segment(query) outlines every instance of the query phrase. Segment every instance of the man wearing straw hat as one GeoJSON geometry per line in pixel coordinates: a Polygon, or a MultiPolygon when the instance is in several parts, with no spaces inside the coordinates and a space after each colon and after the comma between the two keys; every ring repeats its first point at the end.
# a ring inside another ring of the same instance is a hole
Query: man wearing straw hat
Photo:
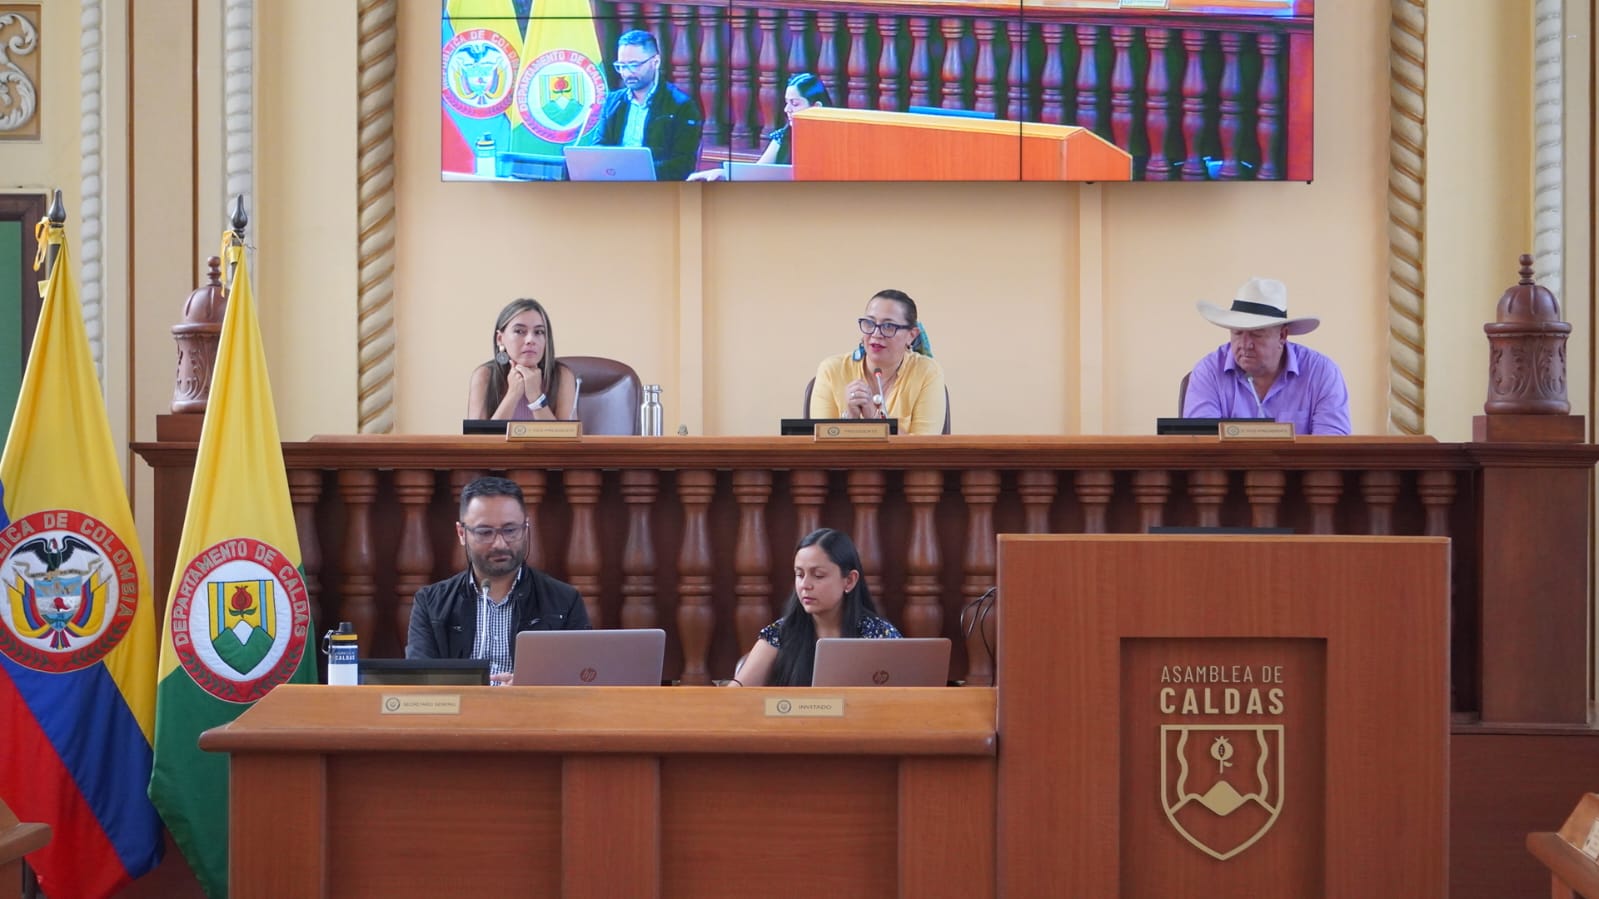
{"type": "Polygon", "coordinates": [[[1182,412],[1184,418],[1264,418],[1293,423],[1296,434],[1349,435],[1350,429],[1348,390],[1340,369],[1329,357],[1288,340],[1289,336],[1309,333],[1319,326],[1319,317],[1287,315],[1287,289],[1281,281],[1253,277],[1239,288],[1229,309],[1201,300],[1197,305],[1202,317],[1230,332],[1230,340],[1196,363],[1189,377],[1182,412]]]}

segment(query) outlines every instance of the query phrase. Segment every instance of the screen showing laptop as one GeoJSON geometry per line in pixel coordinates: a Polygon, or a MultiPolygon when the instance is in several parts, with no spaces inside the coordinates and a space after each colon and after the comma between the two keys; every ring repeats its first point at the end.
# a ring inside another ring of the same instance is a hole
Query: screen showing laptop
{"type": "Polygon", "coordinates": [[[660,686],[664,661],[665,633],[661,628],[644,629],[573,630],[567,631],[522,631],[516,637],[512,686],[660,686]]]}
{"type": "MultiPolygon", "coordinates": [[[[858,419],[828,418],[792,418],[780,420],[780,436],[814,436],[816,424],[859,424],[864,420],[858,419]]],[[[896,436],[899,432],[897,419],[887,419],[890,434],[896,436]]]]}
{"type": "Polygon", "coordinates": [[[849,638],[819,638],[816,643],[812,686],[845,687],[857,686],[938,687],[947,685],[951,642],[948,638],[911,638],[889,639],[849,638]]]}
{"type": "Polygon", "coordinates": [[[399,659],[361,658],[357,664],[357,682],[361,685],[441,685],[486,686],[490,683],[489,661],[485,659],[399,659]]]}
{"type": "Polygon", "coordinates": [[[631,182],[656,180],[653,157],[650,148],[644,147],[588,146],[584,147],[570,146],[564,149],[569,181],[626,181],[631,182]]]}
{"type": "Polygon", "coordinates": [[[1164,436],[1173,435],[1185,435],[1218,436],[1218,428],[1222,423],[1243,422],[1269,422],[1275,420],[1270,418],[1179,418],[1163,417],[1156,420],[1156,434],[1164,436]]]}

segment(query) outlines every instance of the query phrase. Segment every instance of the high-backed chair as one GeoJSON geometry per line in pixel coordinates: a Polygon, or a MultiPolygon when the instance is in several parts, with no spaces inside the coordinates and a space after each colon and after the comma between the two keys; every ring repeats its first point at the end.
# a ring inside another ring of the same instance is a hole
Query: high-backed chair
{"type": "Polygon", "coordinates": [[[640,433],[638,411],[643,398],[641,381],[634,369],[625,363],[604,357],[580,356],[563,356],[556,359],[583,380],[577,406],[577,413],[585,435],[636,435],[640,433]]]}
{"type": "Polygon", "coordinates": [[[1191,373],[1183,375],[1180,381],[1179,388],[1179,398],[1177,412],[1177,416],[1182,417],[1185,406],[1186,393],[1189,385],[1191,373]]]}
{"type": "Polygon", "coordinates": [[[20,822],[18,818],[4,802],[0,800],[0,899],[18,896],[24,877],[25,863],[24,856],[45,846],[51,839],[51,829],[49,824],[20,822]]]}
{"type": "MultiPolygon", "coordinates": [[[[814,388],[815,379],[814,377],[807,383],[804,393],[801,417],[809,418],[811,399],[814,388]]],[[[951,416],[947,384],[945,388],[946,413],[943,425],[942,434],[947,435],[951,434],[951,416]]]]}

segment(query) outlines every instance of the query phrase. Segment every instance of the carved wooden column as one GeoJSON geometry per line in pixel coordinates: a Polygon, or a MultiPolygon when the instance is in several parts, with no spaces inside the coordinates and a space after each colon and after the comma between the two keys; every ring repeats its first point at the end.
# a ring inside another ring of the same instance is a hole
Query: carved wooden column
{"type": "Polygon", "coordinates": [[[1217,527],[1221,525],[1221,505],[1225,500],[1228,490],[1228,472],[1220,470],[1198,470],[1188,473],[1188,493],[1196,513],[1196,524],[1201,527],[1217,527]]]}
{"type": "Polygon", "coordinates": [[[909,104],[913,106],[928,106],[931,100],[930,83],[931,74],[927,39],[931,24],[929,17],[917,16],[909,19],[909,29],[912,36],[912,46],[909,67],[910,90],[909,104]]]}
{"type": "Polygon", "coordinates": [[[752,13],[740,6],[729,9],[729,32],[732,45],[730,49],[730,73],[729,82],[731,107],[728,116],[731,125],[730,139],[733,146],[749,148],[759,145],[760,128],[751,129],[749,125],[751,58],[749,50],[749,21],[752,13]]]}
{"type": "Polygon", "coordinates": [[[779,10],[759,7],[756,12],[759,30],[759,47],[757,59],[757,87],[756,105],[759,112],[756,130],[756,137],[780,124],[781,92],[777,84],[778,68],[777,29],[779,10]]]}
{"type": "Polygon", "coordinates": [[[370,526],[372,505],[377,495],[378,473],[370,469],[341,469],[336,476],[340,498],[346,510],[346,530],[342,559],[343,577],[338,615],[339,619],[351,621],[357,634],[375,635],[376,620],[374,570],[374,550],[370,526]]]}
{"type": "Polygon", "coordinates": [[[1006,72],[1005,107],[999,118],[1017,121],[1027,120],[1029,113],[1027,106],[1029,68],[1027,64],[1026,25],[1018,18],[1008,18],[1005,22],[1009,59],[1006,72]]]}
{"type": "Polygon", "coordinates": [[[894,15],[882,14],[877,16],[881,53],[878,63],[878,88],[877,108],[886,111],[901,111],[897,86],[901,77],[897,46],[897,36],[900,23],[894,15]]]}
{"type": "Polygon", "coordinates": [[[882,561],[879,532],[879,512],[885,493],[885,474],[880,470],[851,470],[847,477],[847,491],[854,510],[853,538],[865,569],[869,589],[881,606],[883,599],[882,561]]]}
{"type": "Polygon", "coordinates": [[[978,53],[974,69],[974,97],[973,108],[978,112],[993,113],[997,110],[996,97],[997,75],[994,48],[997,23],[991,19],[982,18],[975,20],[973,25],[977,43],[978,53]]]}
{"type": "Polygon", "coordinates": [[[1450,512],[1457,494],[1456,474],[1452,471],[1435,469],[1423,471],[1418,474],[1417,491],[1424,508],[1425,520],[1424,535],[1429,536],[1447,537],[1451,535],[1450,512]]]}
{"type": "Polygon", "coordinates": [[[1260,161],[1256,180],[1274,180],[1278,178],[1280,170],[1277,160],[1282,132],[1280,72],[1279,58],[1282,41],[1279,35],[1269,32],[1261,32],[1256,38],[1261,60],[1257,102],[1256,138],[1259,147],[1260,161]]]}
{"type": "Polygon", "coordinates": [[[1223,58],[1223,71],[1219,94],[1219,130],[1223,162],[1218,173],[1219,180],[1237,180],[1239,173],[1238,153],[1236,148],[1240,116],[1240,86],[1239,51],[1243,35],[1234,31],[1223,31],[1219,37],[1223,58]]]}
{"type": "MultiPolygon", "coordinates": [[[[1078,25],[1074,31],[1078,50],[1078,64],[1075,81],[1075,125],[1094,131],[1098,129],[1098,91],[1097,44],[1099,39],[1100,27],[1091,25],[1078,25]]],[[[1049,30],[1060,26],[1046,25],[1046,40],[1049,40],[1049,30]]]]}
{"type": "Polygon", "coordinates": [[[1393,511],[1400,489],[1400,473],[1393,471],[1364,471],[1360,479],[1362,496],[1367,505],[1368,535],[1389,535],[1393,533],[1393,511]]]}
{"type": "Polygon", "coordinates": [[[961,41],[965,27],[965,20],[960,17],[944,17],[939,22],[940,30],[944,38],[945,51],[941,69],[937,105],[949,108],[968,109],[965,89],[966,73],[961,47],[961,41]]]}
{"type": "Polygon", "coordinates": [[[936,508],[942,494],[944,473],[936,469],[911,469],[904,473],[904,492],[910,508],[910,532],[906,567],[905,604],[902,617],[907,636],[922,637],[936,637],[942,634],[943,613],[939,575],[941,563],[936,523],[936,508]]]}
{"type": "MultiPolygon", "coordinates": [[[[816,14],[808,10],[790,9],[787,24],[790,37],[784,68],[791,75],[803,72],[816,72],[809,59],[806,42],[814,27],[809,20],[816,14]]],[[[825,84],[832,85],[832,81],[824,81],[825,84]]]]}
{"type": "MultiPolygon", "coordinates": [[[[484,474],[482,470],[455,470],[450,473],[450,482],[452,502],[452,518],[458,519],[461,498],[464,488],[471,482],[484,474]]],[[[450,567],[452,573],[466,570],[467,562],[464,544],[458,539],[453,539],[452,544],[450,567]]]]}
{"type": "Polygon", "coordinates": [[[1135,29],[1129,26],[1112,26],[1111,37],[1114,50],[1110,99],[1112,140],[1119,147],[1129,147],[1133,120],[1134,79],[1132,46],[1135,36],[1135,29]]]}
{"type": "MultiPolygon", "coordinates": [[[[688,470],[677,474],[678,493],[683,509],[683,537],[678,563],[678,638],[683,654],[682,684],[703,685],[710,683],[707,659],[715,624],[711,576],[713,568],[711,542],[707,525],[708,508],[715,494],[716,475],[714,471],[688,470]]],[[[739,653],[745,652],[752,642],[740,644],[739,653]]]]}
{"type": "Polygon", "coordinates": [[[829,89],[835,98],[844,92],[839,90],[839,76],[841,69],[838,63],[838,45],[836,36],[839,26],[839,15],[829,11],[816,12],[816,29],[818,33],[818,47],[815,73],[829,89]]]}
{"type": "Polygon", "coordinates": [[[775,618],[771,606],[771,573],[765,515],[772,490],[772,473],[768,470],[742,469],[733,472],[733,491],[739,510],[739,524],[734,563],[736,582],[735,628],[741,652],[753,645],[761,629],[775,618]]]}
{"type": "Polygon", "coordinates": [[[699,95],[704,117],[704,134],[718,143],[728,138],[723,80],[723,69],[722,34],[726,24],[726,18],[714,11],[702,15],[700,19],[701,45],[698,61],[700,70],[699,95]]]}
{"type": "Polygon", "coordinates": [[[1153,528],[1161,526],[1164,522],[1164,508],[1170,497],[1170,472],[1165,470],[1140,470],[1133,473],[1133,492],[1139,515],[1139,532],[1147,533],[1153,528]]]}
{"type": "Polygon", "coordinates": [[[625,469],[621,474],[621,493],[627,509],[628,527],[622,562],[623,572],[621,622],[623,628],[652,628],[657,626],[658,612],[656,605],[656,565],[650,516],[659,493],[659,473],[657,469],[625,469]]]}
{"type": "Polygon", "coordinates": [[[1024,470],[1019,473],[1017,490],[1023,504],[1026,533],[1035,534],[1052,532],[1050,513],[1057,491],[1058,474],[1054,471],[1044,470],[1024,470]]]}
{"type": "Polygon", "coordinates": [[[869,74],[873,68],[872,62],[868,55],[867,35],[871,20],[863,13],[852,12],[847,14],[846,25],[850,34],[848,57],[846,62],[847,82],[847,104],[849,108],[871,108],[876,105],[869,93],[869,74]]]}
{"type": "Polygon", "coordinates": [[[1145,175],[1147,180],[1167,180],[1171,175],[1171,167],[1166,151],[1166,141],[1169,130],[1169,81],[1167,51],[1174,30],[1166,28],[1147,28],[1145,32],[1149,60],[1146,81],[1146,110],[1145,117],[1149,154],[1145,175]]]}
{"type": "Polygon", "coordinates": [[[312,622],[324,621],[320,602],[322,558],[320,535],[316,522],[315,511],[323,490],[323,471],[315,469],[289,469],[287,475],[294,517],[301,554],[301,566],[309,600],[312,622]]]}
{"type": "Polygon", "coordinates": [[[1308,471],[1302,476],[1301,488],[1310,510],[1312,534],[1329,535],[1337,532],[1335,512],[1343,490],[1343,473],[1339,471],[1308,471]]]}
{"type": "MultiPolygon", "coordinates": [[[[662,49],[669,47],[669,62],[672,81],[684,86],[685,91],[692,97],[698,93],[698,75],[693,64],[697,60],[692,48],[692,40],[689,35],[694,24],[694,7],[671,4],[668,8],[671,39],[669,45],[663,45],[662,49]]],[[[664,73],[662,80],[666,80],[664,73]]]]}
{"type": "Polygon", "coordinates": [[[1246,497],[1251,509],[1251,526],[1259,528],[1274,528],[1278,526],[1280,505],[1285,492],[1286,474],[1283,470],[1255,469],[1246,472],[1244,486],[1246,497]]]}
{"type": "Polygon", "coordinates": [[[1041,99],[1040,120],[1049,124],[1063,124],[1065,120],[1065,101],[1064,97],[1065,71],[1062,52],[1065,25],[1058,23],[1043,23],[1040,27],[1046,50],[1040,76],[1041,99]]]}
{"type": "Polygon", "coordinates": [[[1207,38],[1206,32],[1199,30],[1184,30],[1181,35],[1187,59],[1182,86],[1182,112],[1181,123],[1184,151],[1184,162],[1181,173],[1182,180],[1208,180],[1208,171],[1202,155],[1203,135],[1205,123],[1205,101],[1206,87],[1203,66],[1203,54],[1207,38]]]}
{"type": "Polygon", "coordinates": [[[544,557],[538,511],[546,492],[546,474],[543,470],[531,469],[520,469],[507,472],[507,477],[518,485],[523,492],[525,515],[528,523],[526,563],[537,570],[544,570],[544,557]]]}
{"type": "Polygon", "coordinates": [[[827,496],[829,483],[828,472],[820,470],[796,470],[790,474],[790,495],[796,511],[797,537],[802,538],[821,526],[821,508],[827,496]]]}
{"type": "MultiPolygon", "coordinates": [[[[967,508],[967,535],[964,558],[965,577],[962,590],[963,610],[960,626],[966,636],[967,666],[965,681],[968,685],[988,686],[993,684],[993,661],[988,647],[993,644],[992,621],[966,619],[967,607],[996,584],[996,542],[993,518],[994,508],[1000,492],[1001,480],[999,472],[992,470],[968,470],[962,474],[961,489],[967,508]]],[[[973,606],[970,614],[977,614],[973,606]]]]}
{"type": "Polygon", "coordinates": [[[1106,470],[1085,470],[1075,473],[1074,484],[1078,500],[1082,508],[1083,518],[1083,533],[1102,534],[1107,532],[1107,515],[1108,507],[1114,491],[1114,473],[1106,470]]]}
{"type": "Polygon", "coordinates": [[[396,605],[393,621],[401,650],[407,645],[410,617],[415,593],[432,580],[434,557],[428,531],[428,513],[435,486],[434,472],[430,470],[405,469],[394,472],[394,489],[401,508],[401,530],[395,558],[396,573],[396,605]]]}
{"type": "Polygon", "coordinates": [[[571,513],[570,531],[567,550],[567,581],[580,591],[592,626],[598,628],[603,626],[600,573],[603,562],[599,541],[595,513],[602,489],[602,472],[594,470],[565,470],[563,474],[564,487],[571,513]]]}

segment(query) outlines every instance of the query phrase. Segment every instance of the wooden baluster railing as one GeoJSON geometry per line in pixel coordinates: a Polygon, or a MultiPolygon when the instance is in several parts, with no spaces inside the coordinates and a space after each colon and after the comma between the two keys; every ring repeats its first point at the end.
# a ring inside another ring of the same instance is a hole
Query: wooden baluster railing
{"type": "Polygon", "coordinates": [[[1182,87],[1182,112],[1181,125],[1184,149],[1183,180],[1208,180],[1208,173],[1203,154],[1203,141],[1205,121],[1205,80],[1203,68],[1203,53],[1207,37],[1204,31],[1189,29],[1181,33],[1186,56],[1186,63],[1182,87]]]}
{"type": "Polygon", "coordinates": [[[786,85],[787,79],[801,73],[814,71],[807,48],[807,42],[814,27],[811,21],[815,14],[806,10],[790,9],[787,16],[789,39],[785,62],[786,77],[781,82],[786,85]]]}
{"type": "Polygon", "coordinates": [[[910,508],[910,531],[906,567],[905,604],[902,623],[909,637],[937,637],[943,634],[943,613],[939,572],[941,564],[936,522],[936,509],[943,490],[944,472],[936,469],[911,469],[904,473],[904,493],[910,508]]]}
{"type": "Polygon", "coordinates": [[[343,469],[338,472],[337,481],[340,500],[346,509],[346,529],[342,557],[342,579],[338,617],[351,622],[357,634],[376,635],[375,578],[374,547],[371,530],[371,513],[378,486],[378,472],[371,469],[343,469]]]}
{"type": "Polygon", "coordinates": [[[1280,54],[1283,41],[1276,33],[1264,32],[1256,36],[1261,61],[1257,105],[1256,139],[1259,146],[1260,158],[1257,179],[1278,179],[1280,170],[1277,162],[1282,131],[1282,117],[1280,75],[1280,54]]]}
{"type": "Polygon", "coordinates": [[[879,514],[886,490],[884,473],[880,470],[857,469],[849,472],[847,478],[847,491],[854,510],[853,538],[865,569],[869,589],[875,598],[883,598],[882,558],[879,531],[879,514]]]}
{"type": "Polygon", "coordinates": [[[656,563],[651,515],[659,495],[660,471],[653,469],[628,469],[621,472],[621,493],[627,511],[628,527],[622,562],[623,579],[620,618],[623,628],[652,628],[657,626],[659,618],[656,602],[656,563]]]}
{"type": "Polygon", "coordinates": [[[1283,470],[1263,469],[1252,469],[1245,472],[1244,489],[1251,513],[1251,526],[1258,528],[1273,528],[1278,527],[1280,505],[1285,492],[1286,474],[1283,470]]]}
{"type": "Polygon", "coordinates": [[[1129,26],[1112,26],[1111,33],[1114,55],[1111,79],[1111,133],[1113,142],[1119,147],[1129,147],[1133,120],[1134,91],[1136,84],[1133,68],[1132,46],[1136,30],[1129,26]]]}
{"type": "Polygon", "coordinates": [[[571,515],[567,549],[567,581],[578,590],[582,596],[591,625],[596,628],[604,627],[600,574],[603,563],[595,514],[602,490],[602,472],[593,470],[565,470],[563,474],[563,484],[571,515]]]}
{"type": "Polygon", "coordinates": [[[1393,533],[1393,508],[1400,490],[1400,473],[1393,471],[1364,471],[1360,479],[1362,496],[1367,505],[1368,533],[1372,535],[1389,535],[1393,533]]]}
{"type": "Polygon", "coordinates": [[[1149,151],[1149,157],[1145,174],[1146,180],[1165,180],[1171,177],[1172,169],[1165,149],[1170,123],[1169,97],[1170,85],[1167,56],[1169,43],[1175,31],[1167,28],[1147,28],[1145,33],[1149,62],[1146,83],[1146,104],[1145,121],[1149,151]]]}
{"type": "MultiPolygon", "coordinates": [[[[1100,27],[1091,25],[1078,25],[1075,29],[1075,37],[1078,50],[1078,61],[1075,80],[1075,110],[1074,121],[1077,126],[1097,131],[1099,127],[1098,90],[1099,84],[1096,48],[1100,34],[1100,27]]],[[[1045,25],[1046,41],[1051,30],[1060,26],[1045,25]]]]}
{"type": "Polygon", "coordinates": [[[396,577],[396,605],[392,623],[402,652],[407,643],[410,618],[415,593],[433,579],[434,554],[428,530],[428,511],[435,489],[435,473],[431,470],[402,469],[394,471],[394,490],[401,507],[401,527],[395,559],[396,577]]]}
{"type": "Polygon", "coordinates": [[[1424,508],[1424,535],[1446,537],[1451,536],[1450,515],[1457,493],[1456,475],[1452,470],[1425,470],[1418,474],[1417,492],[1424,508]]]}
{"type": "MultiPolygon", "coordinates": [[[[847,81],[847,106],[851,108],[871,108],[875,105],[869,92],[870,88],[869,76],[873,67],[869,57],[867,36],[872,20],[863,13],[852,12],[847,14],[846,23],[850,36],[848,56],[846,63],[847,81]]],[[[836,91],[836,86],[829,85],[830,90],[836,91]]]]}
{"type": "Polygon", "coordinates": [[[1049,515],[1057,493],[1058,473],[1050,470],[1024,470],[1019,473],[1017,490],[1023,504],[1025,533],[1036,534],[1054,532],[1049,515]]]}
{"type": "Polygon", "coordinates": [[[1132,489],[1139,516],[1139,532],[1145,533],[1164,524],[1164,511],[1170,497],[1171,487],[1170,472],[1165,470],[1140,470],[1133,473],[1132,489]]]}
{"type": "Polygon", "coordinates": [[[1114,473],[1106,470],[1082,470],[1075,473],[1074,486],[1083,516],[1083,533],[1102,534],[1108,531],[1108,509],[1114,490],[1114,473]]]}
{"type": "Polygon", "coordinates": [[[704,134],[712,141],[718,143],[729,140],[726,103],[722,80],[724,72],[723,45],[722,36],[728,20],[718,11],[705,11],[700,18],[701,40],[698,61],[700,74],[698,94],[704,117],[704,134]]]}
{"type": "Polygon", "coordinates": [[[829,478],[827,471],[817,470],[794,470],[790,476],[790,495],[795,508],[797,527],[797,537],[802,538],[821,526],[821,508],[828,494],[829,478]]]}
{"type": "MultiPolygon", "coordinates": [[[[485,473],[480,470],[457,470],[450,473],[450,482],[452,505],[452,518],[458,519],[458,514],[462,492],[467,485],[485,473]]],[[[451,543],[450,573],[464,571],[467,566],[465,547],[458,538],[451,543]]]]}
{"type": "Polygon", "coordinates": [[[1328,535],[1337,533],[1335,512],[1343,491],[1343,473],[1339,471],[1306,471],[1302,477],[1301,490],[1309,507],[1311,519],[1311,534],[1328,535]]]}
{"type": "Polygon", "coordinates": [[[961,109],[970,108],[965,88],[966,80],[966,68],[962,50],[962,40],[965,29],[965,20],[960,17],[945,17],[940,20],[940,31],[944,38],[943,45],[944,50],[939,83],[935,97],[935,104],[946,108],[961,109]]]}
{"type": "Polygon", "coordinates": [[[733,491],[739,510],[739,524],[734,563],[736,582],[735,628],[741,653],[753,645],[761,629],[773,620],[771,589],[771,573],[765,515],[772,490],[772,473],[768,470],[741,469],[733,472],[733,491]]]}
{"type": "Polygon", "coordinates": [[[968,685],[988,686],[993,684],[993,661],[989,648],[991,636],[985,635],[986,623],[977,617],[975,608],[970,605],[996,584],[996,543],[993,515],[1001,487],[999,471],[974,469],[963,472],[961,479],[961,490],[967,509],[967,529],[963,565],[965,574],[962,586],[962,615],[958,623],[965,637],[967,656],[967,669],[965,681],[968,685]]]}
{"type": "Polygon", "coordinates": [[[996,68],[994,47],[996,31],[996,21],[987,18],[974,20],[974,28],[977,44],[977,57],[973,72],[974,88],[974,97],[973,108],[977,111],[987,113],[995,113],[997,109],[996,98],[996,68]]]}
{"type": "Polygon", "coordinates": [[[1217,527],[1221,525],[1221,508],[1229,489],[1229,479],[1227,471],[1217,470],[1196,470],[1188,473],[1188,493],[1196,514],[1196,525],[1200,527],[1217,527]]]}
{"type": "Polygon", "coordinates": [[[1237,148],[1240,113],[1240,66],[1239,51],[1243,35],[1234,31],[1222,31],[1219,36],[1223,59],[1223,69],[1219,92],[1219,134],[1223,161],[1218,173],[1219,180],[1237,180],[1240,172],[1237,148]]]}
{"type": "Polygon", "coordinates": [[[782,101],[782,91],[778,86],[778,64],[779,58],[777,30],[779,10],[770,8],[759,8],[757,12],[759,32],[759,48],[757,60],[757,94],[755,99],[759,117],[756,126],[757,138],[776,128],[781,118],[779,114],[782,101]]]}
{"type": "Polygon", "coordinates": [[[319,530],[316,523],[315,511],[322,494],[324,473],[318,469],[289,469],[287,475],[301,558],[301,567],[306,587],[313,622],[322,622],[321,591],[322,553],[319,530]]]}
{"type": "Polygon", "coordinates": [[[617,2],[616,9],[620,33],[639,28],[640,3],[636,2],[617,2]]]}
{"type": "Polygon", "coordinates": [[[878,91],[877,108],[886,111],[900,111],[899,83],[901,76],[897,43],[899,28],[899,19],[892,15],[882,14],[877,17],[877,21],[880,38],[881,55],[878,61],[878,91]]]}
{"type": "Polygon", "coordinates": [[[818,35],[818,47],[814,71],[836,101],[847,95],[838,77],[841,68],[838,62],[838,45],[836,35],[839,24],[839,15],[830,11],[823,11],[815,14],[816,28],[818,35]]]}
{"type": "Polygon", "coordinates": [[[1015,121],[1026,121],[1031,114],[1028,108],[1028,80],[1030,68],[1027,63],[1026,26],[1019,18],[1006,19],[1005,26],[1009,56],[1006,72],[1005,108],[999,117],[1015,121]]]}
{"type": "Polygon", "coordinates": [[[539,509],[546,492],[546,474],[543,470],[533,469],[520,469],[507,472],[507,477],[518,485],[524,496],[524,510],[528,526],[526,563],[532,568],[544,570],[545,559],[542,534],[539,522],[539,509]]]}
{"type": "Polygon", "coordinates": [[[668,59],[673,83],[677,84],[691,96],[697,96],[700,88],[700,74],[694,66],[695,58],[690,35],[694,25],[695,7],[686,5],[671,5],[669,17],[670,43],[661,45],[669,52],[668,59]]]}
{"type": "MultiPolygon", "coordinates": [[[[713,470],[685,470],[677,474],[678,492],[683,509],[683,538],[678,563],[678,607],[677,614],[678,638],[683,654],[682,684],[703,685],[709,684],[708,655],[715,624],[715,611],[712,601],[712,580],[713,562],[711,541],[707,524],[709,506],[715,494],[716,475],[713,470]]],[[[752,643],[740,643],[738,651],[742,654],[752,643]]]]}
{"type": "Polygon", "coordinates": [[[1066,79],[1062,48],[1066,26],[1058,23],[1046,23],[1040,26],[1045,48],[1045,55],[1040,74],[1040,90],[1042,101],[1039,110],[1039,117],[1042,122],[1052,124],[1062,124],[1066,121],[1064,88],[1066,79]]]}
{"type": "Polygon", "coordinates": [[[910,79],[909,106],[922,106],[929,105],[931,101],[930,68],[927,37],[931,26],[930,18],[923,16],[910,17],[908,24],[912,39],[911,55],[908,74],[910,79]]]}
{"type": "Polygon", "coordinates": [[[750,28],[751,13],[745,8],[734,7],[729,12],[730,38],[732,45],[730,49],[730,81],[729,88],[731,103],[729,114],[731,144],[737,147],[751,148],[759,145],[760,133],[759,126],[752,130],[749,123],[751,105],[750,86],[751,81],[750,28]]]}

